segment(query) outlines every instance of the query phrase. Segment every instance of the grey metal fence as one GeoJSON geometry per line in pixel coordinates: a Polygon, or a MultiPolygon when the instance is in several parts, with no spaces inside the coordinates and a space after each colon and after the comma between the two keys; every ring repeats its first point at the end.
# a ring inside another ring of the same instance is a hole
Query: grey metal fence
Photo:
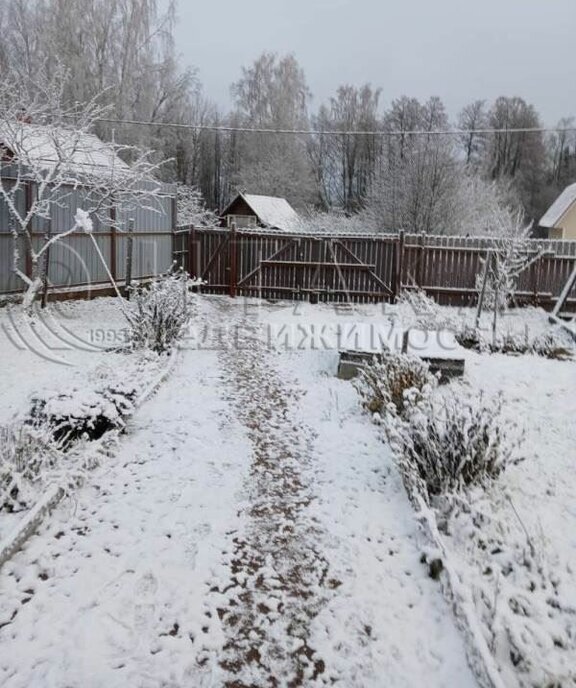
{"type": "MultiPolygon", "coordinates": [[[[94,236],[112,274],[119,281],[124,279],[125,273],[127,242],[126,233],[130,219],[134,219],[132,275],[134,279],[147,278],[164,272],[170,267],[172,259],[172,239],[176,218],[173,186],[164,184],[160,196],[154,203],[154,209],[145,207],[127,209],[120,206],[115,210],[117,226],[121,229],[115,229],[100,222],[95,222],[94,236]]],[[[97,287],[109,282],[105,267],[99,257],[89,236],[83,232],[78,231],[53,244],[50,250],[48,269],[48,280],[52,289],[83,287],[97,287]]],[[[10,232],[10,216],[4,204],[0,199],[0,294],[10,294],[22,291],[24,284],[14,273],[13,264],[14,240],[10,232]]],[[[51,213],[50,232],[55,233],[65,232],[73,226],[75,213],[82,205],[85,192],[81,189],[66,189],[66,203],[61,206],[55,204],[51,213]]],[[[42,219],[33,224],[35,246],[41,246],[46,227],[42,219]]],[[[26,270],[26,248],[22,236],[17,244],[22,258],[20,266],[26,270]]],[[[25,200],[23,193],[17,198],[23,212],[25,200]]]]}

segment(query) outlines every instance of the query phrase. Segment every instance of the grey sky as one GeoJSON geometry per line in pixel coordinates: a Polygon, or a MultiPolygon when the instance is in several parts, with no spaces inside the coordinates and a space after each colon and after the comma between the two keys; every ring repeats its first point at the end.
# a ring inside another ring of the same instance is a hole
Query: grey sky
{"type": "Polygon", "coordinates": [[[312,109],[328,98],[341,83],[361,84],[367,81],[382,88],[383,106],[402,94],[423,98],[439,94],[452,116],[465,104],[477,98],[493,99],[499,95],[519,95],[536,106],[545,124],[554,125],[560,117],[576,113],[576,0],[393,0],[278,0],[204,1],[179,0],[177,35],[178,49],[186,63],[197,67],[207,96],[226,108],[230,106],[229,86],[239,77],[241,66],[250,64],[264,49],[280,53],[293,52],[304,69],[313,94],[312,109]]]}

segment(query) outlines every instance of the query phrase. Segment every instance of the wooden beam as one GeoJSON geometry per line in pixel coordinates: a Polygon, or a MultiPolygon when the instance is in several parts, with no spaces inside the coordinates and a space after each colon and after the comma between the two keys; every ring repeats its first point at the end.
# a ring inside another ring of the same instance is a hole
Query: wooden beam
{"type": "Polygon", "coordinates": [[[294,261],[272,260],[269,259],[261,261],[261,265],[277,267],[279,266],[296,267],[314,267],[316,266],[326,268],[360,269],[369,271],[375,269],[375,265],[370,264],[354,263],[321,262],[311,261],[294,261]]]}
{"type": "MultiPolygon", "coordinates": [[[[369,274],[390,296],[394,296],[393,290],[387,285],[383,281],[374,271],[376,266],[369,265],[369,274]]],[[[341,247],[346,254],[350,256],[358,262],[357,267],[361,265],[366,265],[347,247],[343,244],[341,240],[338,240],[334,242],[341,247]]]]}
{"type": "MultiPolygon", "coordinates": [[[[283,246],[277,251],[269,257],[268,261],[272,261],[284,253],[288,249],[297,243],[297,239],[290,239],[287,244],[283,246]]],[[[262,262],[265,261],[259,261],[258,266],[251,271],[245,276],[241,278],[237,285],[239,287],[245,285],[245,283],[260,271],[262,262]]]]}
{"type": "Polygon", "coordinates": [[[568,298],[569,295],[573,288],[576,284],[576,260],[574,266],[572,272],[565,285],[562,291],[554,308],[550,317],[555,319],[558,318],[559,314],[568,298]]]}

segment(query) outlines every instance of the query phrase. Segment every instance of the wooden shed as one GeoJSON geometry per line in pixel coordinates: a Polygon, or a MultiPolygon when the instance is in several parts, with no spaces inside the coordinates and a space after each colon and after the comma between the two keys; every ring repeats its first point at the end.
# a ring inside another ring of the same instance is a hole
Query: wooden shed
{"type": "Polygon", "coordinates": [[[295,231],[301,219],[285,198],[251,194],[239,192],[220,214],[223,226],[229,226],[233,223],[239,228],[262,227],[287,231],[295,231]]]}
{"type": "MultiPolygon", "coordinates": [[[[54,243],[49,252],[47,277],[52,290],[88,291],[109,285],[108,268],[116,281],[122,281],[125,277],[129,241],[126,231],[131,220],[135,220],[131,239],[133,251],[131,276],[135,279],[146,279],[168,270],[172,263],[172,238],[176,219],[174,186],[150,180],[142,183],[142,189],[157,189],[155,207],[143,202],[135,207],[120,200],[110,211],[110,223],[94,217],[94,235],[107,262],[107,269],[96,252],[88,232],[77,231],[54,243]]],[[[36,190],[37,181],[26,181],[27,168],[39,169],[49,181],[51,168],[61,163],[61,151],[66,153],[66,167],[62,167],[62,174],[70,177],[51,196],[50,220],[34,216],[31,222],[32,241],[37,242],[48,232],[55,234],[66,232],[75,224],[76,210],[84,207],[94,179],[103,173],[121,174],[129,166],[117,156],[114,148],[93,134],[45,125],[20,122],[13,127],[0,127],[0,184],[11,189],[20,177],[25,182],[15,198],[15,206],[20,216],[26,216],[36,190]]],[[[11,229],[12,217],[5,199],[0,199],[0,295],[22,292],[22,281],[13,270],[15,242],[11,229]]],[[[22,234],[17,243],[25,272],[30,276],[31,264],[25,238],[22,234]]]]}

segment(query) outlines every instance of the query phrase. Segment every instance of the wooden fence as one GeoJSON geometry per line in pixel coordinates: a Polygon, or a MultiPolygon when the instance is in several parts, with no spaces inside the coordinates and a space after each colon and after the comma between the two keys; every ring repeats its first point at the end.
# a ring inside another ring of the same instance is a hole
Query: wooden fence
{"type": "MultiPolygon", "coordinates": [[[[173,236],[173,259],[193,276],[200,277],[206,282],[203,288],[206,293],[255,296],[264,298],[340,302],[394,302],[403,290],[419,287],[442,304],[471,306],[477,298],[476,280],[488,251],[498,246],[492,239],[425,235],[386,234],[378,235],[329,235],[295,234],[266,230],[241,230],[222,228],[196,228],[180,227],[173,236]]],[[[528,250],[543,254],[520,275],[515,296],[517,304],[533,304],[552,310],[572,270],[576,259],[576,242],[543,240],[532,240],[528,250]]],[[[564,309],[576,311],[576,294],[572,293],[564,309]]]]}

